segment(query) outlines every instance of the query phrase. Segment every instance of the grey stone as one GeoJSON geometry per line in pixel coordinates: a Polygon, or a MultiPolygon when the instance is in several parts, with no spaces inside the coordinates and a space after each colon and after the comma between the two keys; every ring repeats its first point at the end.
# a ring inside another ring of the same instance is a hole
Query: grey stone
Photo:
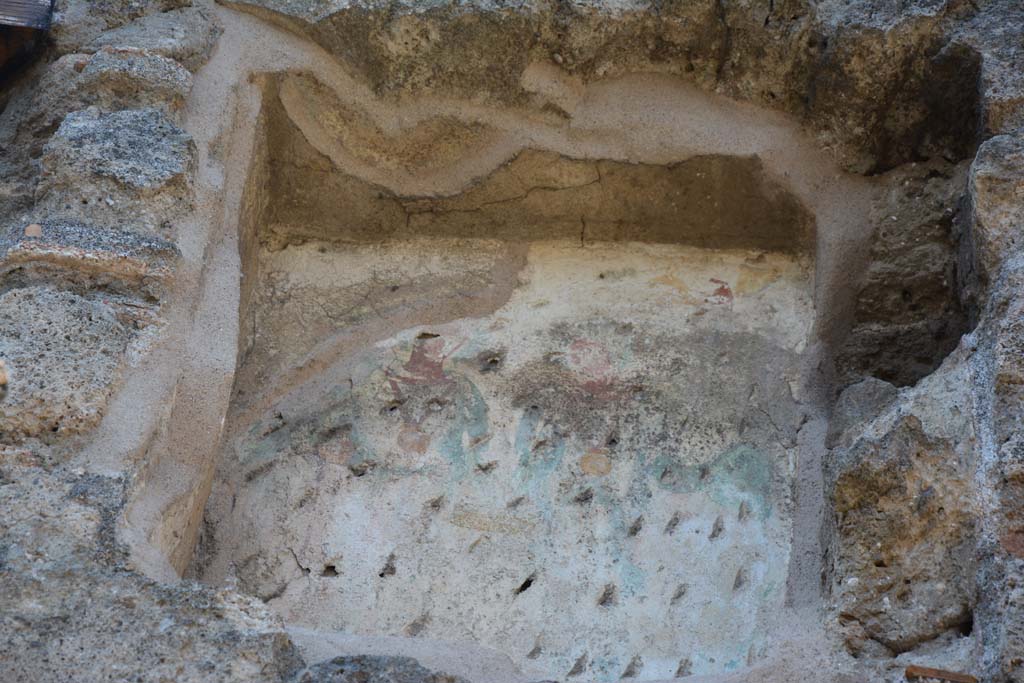
{"type": "Polygon", "coordinates": [[[0,601],[5,607],[0,613],[0,657],[3,681],[56,681],[90,683],[101,681],[181,682],[236,681],[275,683],[288,680],[303,663],[279,624],[258,602],[227,591],[219,592],[187,582],[166,586],[140,576],[126,564],[126,554],[115,538],[115,523],[124,502],[124,480],[58,470],[43,472],[26,456],[5,458],[0,469],[0,506],[5,512],[0,521],[0,601]]]}
{"type": "Polygon", "coordinates": [[[978,621],[985,647],[983,657],[984,672],[992,679],[1020,683],[1024,678],[1024,588],[1020,580],[1024,569],[1024,434],[1021,429],[1024,419],[1024,296],[1024,253],[1004,254],[1004,265],[992,285],[993,292],[985,315],[993,322],[985,332],[979,355],[984,363],[983,370],[988,381],[986,398],[990,398],[980,416],[981,423],[992,437],[986,444],[985,492],[991,502],[990,514],[986,518],[986,534],[980,549],[979,583],[985,588],[980,594],[978,621]]]}
{"type": "Polygon", "coordinates": [[[45,148],[42,162],[44,173],[37,191],[37,211],[56,220],[85,220],[98,225],[133,225],[150,234],[173,235],[172,218],[189,210],[192,200],[192,174],[195,162],[195,147],[189,135],[174,125],[160,111],[150,108],[101,114],[94,109],[70,113],[45,148]]]}
{"type": "Polygon", "coordinates": [[[989,280],[998,276],[1006,259],[1024,248],[1024,130],[1015,134],[992,137],[981,146],[970,170],[969,193],[972,210],[971,234],[974,246],[975,263],[981,277],[989,280]]]}
{"type": "Polygon", "coordinates": [[[205,64],[222,30],[208,11],[200,7],[188,7],[172,11],[148,15],[128,24],[102,33],[84,47],[84,51],[94,51],[106,46],[143,48],[149,51],[175,60],[191,71],[195,71],[205,64]]]}
{"type": "Polygon", "coordinates": [[[850,430],[855,430],[881,414],[898,397],[898,391],[895,386],[885,381],[870,377],[846,388],[840,395],[835,405],[829,427],[827,442],[828,447],[832,448],[841,443],[848,446],[842,437],[850,430]]]}
{"type": "Polygon", "coordinates": [[[1024,126],[1024,44],[1020,39],[1024,18],[1024,5],[1013,0],[990,0],[978,5],[978,12],[955,30],[955,39],[969,45],[982,56],[982,66],[979,86],[982,94],[983,127],[987,136],[1009,133],[1024,126]]]}
{"type": "Polygon", "coordinates": [[[959,300],[958,253],[954,226],[960,218],[960,200],[965,182],[965,167],[935,161],[905,166],[888,174],[888,191],[874,207],[870,219],[874,225],[868,265],[857,297],[853,326],[839,351],[836,363],[840,387],[870,375],[898,386],[912,385],[935,369],[956,346],[967,327],[967,315],[959,300]]]}
{"type": "Polygon", "coordinates": [[[149,14],[162,12],[190,5],[192,0],[56,0],[53,7],[53,15],[50,35],[58,52],[62,54],[79,51],[82,46],[103,32],[117,27],[149,14]]]}
{"type": "Polygon", "coordinates": [[[0,358],[4,359],[9,377],[7,397],[0,405],[0,441],[12,444],[33,436],[48,441],[87,431],[98,423],[103,413],[130,337],[130,331],[118,318],[114,309],[103,303],[84,298],[76,294],[47,287],[30,287],[8,291],[0,297],[0,358]]]}
{"type": "Polygon", "coordinates": [[[21,132],[44,140],[61,122],[68,113],[94,106],[104,112],[147,107],[157,108],[176,119],[192,86],[192,75],[173,60],[145,50],[105,48],[94,54],[72,54],[63,56],[48,67],[33,98],[31,114],[21,126],[21,132]]]}
{"type": "Polygon", "coordinates": [[[427,670],[414,659],[407,657],[369,656],[339,657],[313,665],[296,678],[295,683],[467,683],[463,678],[427,670]]]}
{"type": "Polygon", "coordinates": [[[975,597],[975,547],[979,511],[975,503],[974,474],[978,459],[972,421],[965,409],[970,401],[970,366],[962,352],[947,360],[943,367],[900,396],[897,404],[863,427],[849,445],[832,450],[826,466],[827,485],[835,516],[836,531],[832,591],[833,609],[849,650],[858,655],[891,656],[905,652],[948,631],[971,628],[975,597]]]}
{"type": "Polygon", "coordinates": [[[83,69],[81,89],[97,92],[139,91],[137,107],[146,106],[147,100],[157,107],[162,103],[172,112],[181,109],[192,85],[191,75],[173,59],[138,48],[118,48],[104,47],[87,60],[83,69]]]}
{"type": "Polygon", "coordinates": [[[138,292],[148,297],[158,297],[172,273],[180,252],[168,241],[130,231],[99,228],[79,224],[47,222],[39,226],[40,235],[36,237],[26,235],[26,229],[17,223],[0,233],[0,274],[8,284],[50,282],[83,289],[101,289],[123,293],[138,292]]]}

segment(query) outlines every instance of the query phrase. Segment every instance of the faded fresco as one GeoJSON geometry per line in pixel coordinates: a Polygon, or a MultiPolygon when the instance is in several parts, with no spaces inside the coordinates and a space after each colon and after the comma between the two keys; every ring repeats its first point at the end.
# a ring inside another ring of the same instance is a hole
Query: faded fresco
{"type": "MultiPolygon", "coordinates": [[[[230,466],[213,493],[223,515],[207,536],[207,577],[235,579],[297,624],[316,628],[478,642],[505,651],[525,671],[554,677],[655,678],[737,669],[763,656],[770,644],[764,624],[783,599],[791,534],[790,486],[799,424],[799,360],[813,314],[805,266],[789,258],[754,252],[707,252],[676,246],[535,244],[507,302],[489,315],[407,328],[334,361],[332,369],[296,388],[232,432],[230,466]]],[[[278,288],[312,296],[316,286],[270,274],[278,288]]],[[[381,263],[402,263],[401,254],[378,254],[381,263]]],[[[369,318],[388,317],[386,301],[369,318]]]]}

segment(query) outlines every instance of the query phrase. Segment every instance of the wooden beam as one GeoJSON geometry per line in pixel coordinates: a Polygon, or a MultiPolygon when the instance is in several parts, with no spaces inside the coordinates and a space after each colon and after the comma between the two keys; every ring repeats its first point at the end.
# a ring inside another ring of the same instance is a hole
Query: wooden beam
{"type": "Polygon", "coordinates": [[[950,683],[978,683],[978,679],[972,675],[944,670],[914,665],[906,667],[905,676],[908,681],[912,681],[924,679],[933,679],[950,683]]]}
{"type": "Polygon", "coordinates": [[[52,11],[52,0],[0,0],[0,25],[45,30],[49,29],[52,11]]]}

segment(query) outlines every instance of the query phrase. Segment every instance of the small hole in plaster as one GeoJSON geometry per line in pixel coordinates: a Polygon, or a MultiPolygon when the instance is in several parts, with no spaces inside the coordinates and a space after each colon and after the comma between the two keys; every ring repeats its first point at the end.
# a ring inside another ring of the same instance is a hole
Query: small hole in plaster
{"type": "Polygon", "coordinates": [[[321,576],[333,578],[339,576],[339,573],[336,565],[332,564],[326,564],[321,572],[321,576]]]}
{"type": "Polygon", "coordinates": [[[414,637],[421,633],[431,621],[429,613],[424,613],[408,625],[404,630],[405,634],[411,637],[414,637]]]}
{"type": "Polygon", "coordinates": [[[585,653],[576,660],[573,666],[567,674],[568,677],[573,677],[578,676],[583,673],[586,668],[588,660],[588,655],[585,653]]]}
{"type": "Polygon", "coordinates": [[[637,536],[643,527],[644,519],[642,515],[635,519],[628,529],[628,536],[633,537],[637,536]]]}
{"type": "Polygon", "coordinates": [[[576,496],[572,501],[578,504],[586,504],[592,501],[594,496],[592,488],[587,488],[576,496]]]}
{"type": "Polygon", "coordinates": [[[395,554],[391,553],[388,557],[384,566],[378,575],[381,578],[392,576],[396,575],[395,554]]]}
{"type": "Polygon", "coordinates": [[[748,581],[748,577],[746,568],[741,567],[737,572],[734,579],[733,588],[733,592],[738,591],[746,585],[748,581]]]}
{"type": "Polygon", "coordinates": [[[643,661],[640,655],[635,655],[631,660],[621,676],[622,679],[634,678],[641,673],[643,666],[643,661]]]}
{"type": "Polygon", "coordinates": [[[358,462],[349,464],[348,467],[351,473],[356,477],[362,477],[376,467],[377,462],[370,460],[358,462]]]}
{"type": "Polygon", "coordinates": [[[615,605],[617,601],[617,590],[615,584],[606,584],[597,602],[598,605],[602,607],[609,607],[615,605]]]}
{"type": "Polygon", "coordinates": [[[681,520],[681,515],[677,512],[672,515],[672,516],[665,526],[664,531],[664,535],[670,535],[674,532],[681,520]]]}
{"type": "Polygon", "coordinates": [[[692,666],[689,658],[682,658],[680,661],[675,674],[675,678],[683,678],[691,675],[692,671],[692,666]]]}
{"type": "Polygon", "coordinates": [[[494,372],[500,369],[504,363],[506,352],[503,350],[487,351],[482,353],[478,356],[479,368],[482,373],[494,372]]]}
{"type": "Polygon", "coordinates": [[[515,595],[519,595],[523,593],[529,589],[533,584],[536,578],[536,572],[534,572],[522,582],[522,583],[515,591],[515,595]]]}
{"type": "Polygon", "coordinates": [[[725,526],[723,518],[720,514],[716,519],[713,525],[709,536],[709,540],[714,540],[718,538],[724,531],[725,526]]]}
{"type": "Polygon", "coordinates": [[[344,424],[342,425],[333,425],[324,430],[320,435],[322,439],[326,440],[331,439],[341,434],[350,433],[352,429],[352,424],[344,424]]]}

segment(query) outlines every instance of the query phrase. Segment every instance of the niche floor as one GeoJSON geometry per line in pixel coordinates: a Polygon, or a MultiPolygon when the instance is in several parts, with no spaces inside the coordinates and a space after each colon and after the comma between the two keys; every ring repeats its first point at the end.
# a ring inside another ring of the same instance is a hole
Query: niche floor
{"type": "Polygon", "coordinates": [[[703,249],[669,244],[489,241],[436,238],[346,245],[312,242],[262,252],[246,323],[251,329],[197,560],[197,574],[207,582],[231,582],[264,600],[291,624],[312,629],[478,643],[505,652],[527,676],[564,680],[652,680],[737,669],[759,660],[771,647],[773,618],[782,607],[791,545],[792,484],[801,411],[801,355],[813,321],[810,264],[797,257],[760,251],[703,249]]]}

